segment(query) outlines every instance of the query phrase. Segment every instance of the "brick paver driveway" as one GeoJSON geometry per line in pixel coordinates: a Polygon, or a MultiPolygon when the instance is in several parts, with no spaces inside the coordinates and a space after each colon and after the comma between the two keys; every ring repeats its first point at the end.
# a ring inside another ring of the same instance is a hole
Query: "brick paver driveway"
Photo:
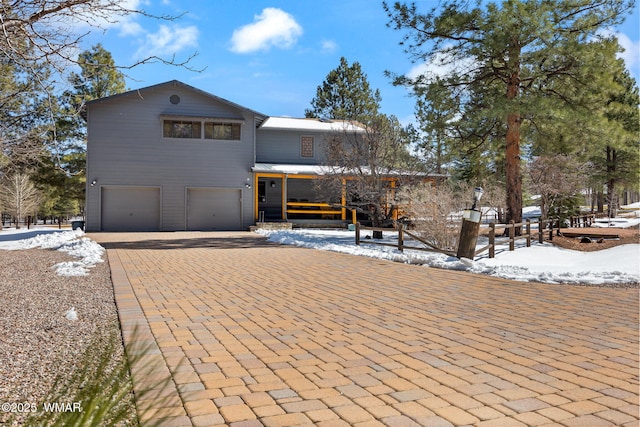
{"type": "Polygon", "coordinates": [[[136,391],[151,387],[151,393],[137,396],[143,421],[162,421],[163,425],[287,426],[291,425],[426,426],[475,425],[482,426],[557,425],[568,426],[639,425],[638,290],[523,283],[307,249],[273,245],[252,233],[191,233],[105,234],[90,235],[107,248],[124,335],[130,354],[140,356],[133,369],[136,391]]]}

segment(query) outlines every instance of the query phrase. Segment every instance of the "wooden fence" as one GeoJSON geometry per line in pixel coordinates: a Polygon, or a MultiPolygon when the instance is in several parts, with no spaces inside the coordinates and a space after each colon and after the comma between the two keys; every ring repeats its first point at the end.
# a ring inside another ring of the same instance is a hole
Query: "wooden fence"
{"type": "MultiPolygon", "coordinates": [[[[556,219],[533,222],[529,220],[519,223],[500,224],[490,223],[488,229],[489,244],[475,251],[475,256],[488,250],[489,254],[489,258],[494,258],[496,246],[508,243],[509,251],[515,250],[515,242],[522,239],[526,240],[526,246],[530,247],[531,243],[534,238],[541,244],[546,240],[553,241],[554,232],[557,237],[560,233],[560,220],[556,219]],[[521,234],[516,236],[516,229],[520,227],[521,234]],[[500,232],[496,233],[496,230],[506,230],[501,233],[507,236],[500,236],[500,232]],[[537,224],[537,230],[532,230],[532,224],[537,224]]],[[[451,256],[456,256],[456,252],[438,248],[405,228],[402,224],[398,223],[397,228],[364,227],[358,221],[355,225],[355,245],[368,244],[395,247],[401,252],[407,249],[438,252],[451,256]],[[387,232],[394,232],[398,233],[397,242],[393,243],[383,242],[361,238],[361,231],[365,230],[387,232]],[[405,235],[409,236],[428,247],[423,247],[409,246],[405,244],[405,235]]]]}
{"type": "Polygon", "coordinates": [[[590,227],[594,223],[597,216],[596,214],[586,214],[584,215],[572,216],[569,218],[570,226],[571,228],[590,227]]]}
{"type": "Polygon", "coordinates": [[[560,219],[540,220],[536,221],[538,226],[537,231],[532,231],[531,222],[528,218],[525,222],[504,224],[490,223],[488,235],[489,241],[488,245],[476,250],[475,256],[485,251],[489,250],[489,258],[495,258],[495,247],[508,242],[509,246],[509,251],[515,250],[515,241],[525,239],[526,241],[526,247],[530,247],[534,235],[539,243],[543,243],[547,235],[549,242],[553,240],[554,231],[559,236],[560,223],[560,219]],[[506,236],[501,238],[496,236],[496,230],[506,230],[506,236]],[[516,236],[516,228],[520,228],[521,234],[516,236]]]}
{"type": "Polygon", "coordinates": [[[358,221],[355,225],[355,245],[368,244],[386,246],[395,247],[402,252],[406,249],[428,251],[433,252],[433,251],[456,257],[456,252],[441,249],[431,244],[415,234],[407,230],[402,223],[398,223],[396,228],[364,227],[358,221]],[[375,241],[376,240],[361,239],[361,231],[364,230],[387,232],[397,232],[398,234],[397,243],[391,243],[375,241]],[[427,246],[426,248],[424,247],[409,246],[405,244],[405,234],[427,246]]]}

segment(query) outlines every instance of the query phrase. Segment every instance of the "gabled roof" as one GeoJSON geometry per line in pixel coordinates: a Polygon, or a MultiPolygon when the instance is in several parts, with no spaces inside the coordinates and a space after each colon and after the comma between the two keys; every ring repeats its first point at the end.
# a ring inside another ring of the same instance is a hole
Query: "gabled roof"
{"type": "Polygon", "coordinates": [[[260,126],[268,117],[268,116],[220,97],[184,83],[177,80],[172,80],[170,81],[138,89],[132,90],[118,94],[90,101],[85,104],[88,105],[107,102],[124,97],[132,96],[142,96],[143,92],[165,86],[180,86],[184,88],[198,93],[218,102],[243,111],[247,111],[255,115],[257,125],[260,126]]]}

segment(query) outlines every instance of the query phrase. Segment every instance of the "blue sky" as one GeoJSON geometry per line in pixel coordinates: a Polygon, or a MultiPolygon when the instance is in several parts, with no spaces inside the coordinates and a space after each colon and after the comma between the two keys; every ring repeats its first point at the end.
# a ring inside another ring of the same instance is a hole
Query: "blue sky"
{"type": "MultiPolygon", "coordinates": [[[[112,53],[117,65],[129,65],[142,58],[152,55],[170,58],[175,54],[178,62],[195,52],[199,54],[190,61],[190,66],[204,71],[197,72],[161,64],[143,65],[126,71],[128,88],[134,89],[176,79],[231,101],[271,116],[303,117],[319,85],[330,71],[338,66],[340,57],[344,56],[350,63],[359,62],[373,88],[379,89],[382,96],[382,109],[384,113],[396,115],[404,124],[412,120],[414,103],[405,89],[392,86],[384,71],[389,70],[398,73],[409,73],[420,64],[412,64],[400,45],[401,33],[386,27],[388,20],[380,1],[364,0],[320,1],[280,0],[265,1],[191,0],[126,0],[130,5],[156,15],[183,15],[175,21],[165,21],[130,15],[118,23],[105,26],[105,31],[95,31],[83,41],[87,48],[99,42],[112,53]]],[[[640,8],[637,4],[633,14],[628,17],[624,25],[612,30],[620,33],[621,44],[627,49],[625,59],[636,81],[640,81],[640,8]]],[[[420,9],[425,11],[436,4],[435,0],[417,1],[420,9]]]]}

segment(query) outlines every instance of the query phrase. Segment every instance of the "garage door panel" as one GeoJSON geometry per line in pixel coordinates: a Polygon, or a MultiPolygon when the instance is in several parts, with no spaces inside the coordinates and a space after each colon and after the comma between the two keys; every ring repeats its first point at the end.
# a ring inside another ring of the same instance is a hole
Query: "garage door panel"
{"type": "Polygon", "coordinates": [[[160,227],[160,188],[136,187],[118,187],[116,188],[102,188],[101,213],[101,227],[102,231],[158,231],[160,227]]]}
{"type": "Polygon", "coordinates": [[[195,231],[214,230],[241,230],[241,190],[237,189],[203,188],[189,188],[187,191],[187,229],[195,231]]]}

